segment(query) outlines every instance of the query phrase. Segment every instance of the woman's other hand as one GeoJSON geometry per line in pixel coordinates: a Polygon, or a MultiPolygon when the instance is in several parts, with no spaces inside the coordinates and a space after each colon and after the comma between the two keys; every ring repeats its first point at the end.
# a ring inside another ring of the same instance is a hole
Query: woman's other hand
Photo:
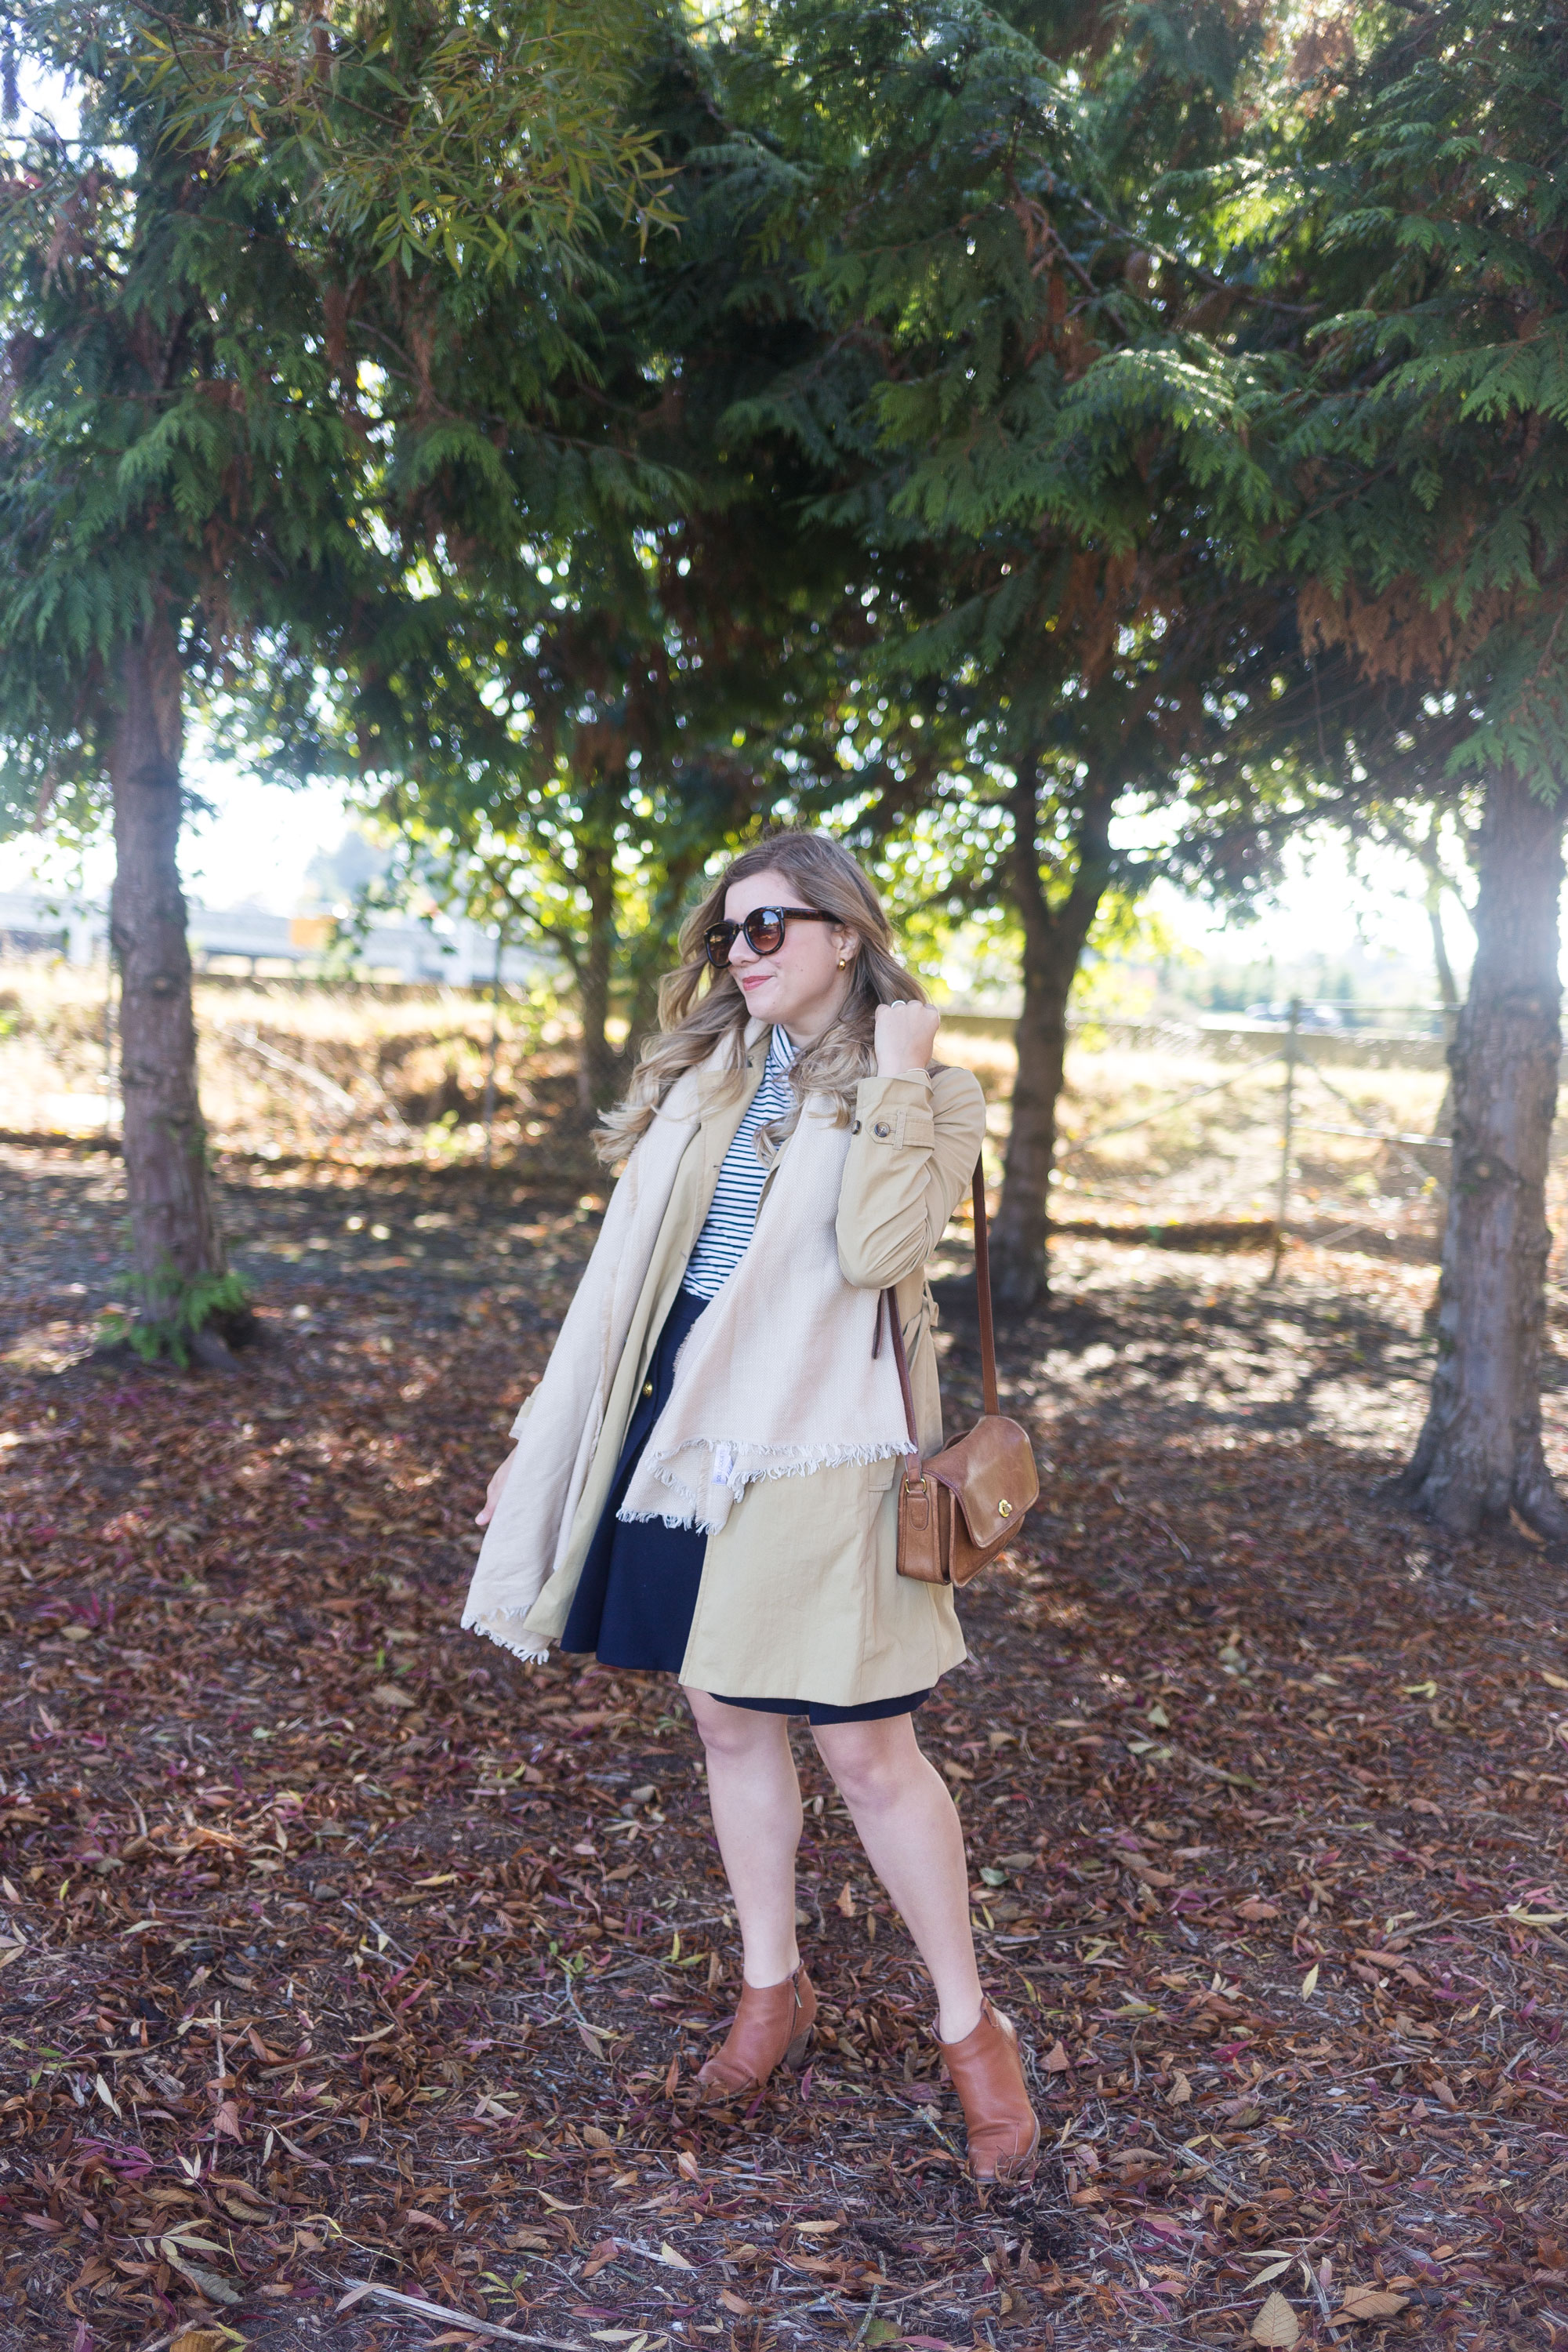
{"type": "Polygon", "coordinates": [[[507,1456],[498,1467],[489,1480],[483,1507],[476,1516],[476,1524],[485,1528],[491,1522],[502,1495],[515,1457],[514,1454],[507,1456]]]}
{"type": "Polygon", "coordinates": [[[874,1037],[878,1076],[894,1076],[923,1071],[930,1063],[941,1016],[934,1007],[903,1000],[880,1004],[876,1012],[874,1037]]]}

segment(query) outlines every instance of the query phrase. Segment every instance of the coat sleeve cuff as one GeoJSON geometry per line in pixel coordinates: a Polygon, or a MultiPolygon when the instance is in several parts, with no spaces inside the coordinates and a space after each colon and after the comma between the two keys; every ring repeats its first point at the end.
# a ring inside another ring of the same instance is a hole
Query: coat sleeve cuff
{"type": "Polygon", "coordinates": [[[871,1143],[890,1149],[910,1148],[931,1150],[935,1139],[931,1076],[923,1070],[890,1076],[869,1076],[858,1082],[852,1135],[863,1137],[871,1143]]]}

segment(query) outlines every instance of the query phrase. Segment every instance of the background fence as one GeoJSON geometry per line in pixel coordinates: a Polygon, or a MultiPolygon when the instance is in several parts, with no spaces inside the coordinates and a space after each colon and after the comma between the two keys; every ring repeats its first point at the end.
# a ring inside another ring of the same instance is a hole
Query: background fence
{"type": "MultiPolygon", "coordinates": [[[[1073,1028],[1053,1209],[1060,1230],[1121,1238],[1270,1248],[1280,1220],[1292,1238],[1330,1249],[1421,1261],[1435,1258],[1447,1184],[1445,1013],[1436,1006],[1373,1009],[1303,1010],[1297,1024],[1202,1019],[1089,1020],[1073,1028]]],[[[461,1153],[481,1150],[487,1080],[493,1066],[494,1147],[502,1159],[563,1150],[562,1117],[574,1104],[574,1043],[566,1020],[546,1001],[510,988],[494,1025],[489,990],[197,979],[204,1102],[218,1145],[258,1152],[461,1153]]],[[[105,1005],[102,972],[16,961],[0,969],[0,1124],[12,1133],[115,1134],[113,1007],[105,1005]]],[[[1009,1121],[1014,1057],[1006,1013],[967,1010],[945,1017],[942,1052],[975,1068],[990,1098],[989,1160],[998,1177],[1009,1121]]],[[[1555,1233],[1568,1226],[1568,1129],[1559,1121],[1549,1201],[1555,1233]]]]}
{"type": "MultiPolygon", "coordinates": [[[[1060,1230],[1126,1238],[1273,1247],[1279,1230],[1320,1246],[1418,1260],[1436,1256],[1447,1177],[1446,1018],[1442,1008],[1408,1006],[1328,1028],[1298,1022],[1084,1022],[1073,1030],[1061,1108],[1054,1221],[1060,1230]]],[[[948,1025],[991,1096],[990,1138],[998,1160],[1005,1140],[1013,1061],[1009,1024],[960,1018],[948,1025]]]]}

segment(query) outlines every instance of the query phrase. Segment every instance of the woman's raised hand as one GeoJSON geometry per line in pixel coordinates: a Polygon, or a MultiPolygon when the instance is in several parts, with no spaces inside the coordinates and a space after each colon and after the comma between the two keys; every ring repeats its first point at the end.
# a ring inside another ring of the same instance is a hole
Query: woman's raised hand
{"type": "Polygon", "coordinates": [[[878,1076],[893,1076],[923,1071],[930,1062],[941,1016],[934,1007],[910,1001],[900,1000],[880,1004],[876,1012],[874,1037],[878,1076]]]}
{"type": "Polygon", "coordinates": [[[506,1485],[515,1454],[509,1454],[494,1472],[489,1483],[484,1505],[476,1517],[476,1524],[486,1528],[492,1519],[506,1485]]]}

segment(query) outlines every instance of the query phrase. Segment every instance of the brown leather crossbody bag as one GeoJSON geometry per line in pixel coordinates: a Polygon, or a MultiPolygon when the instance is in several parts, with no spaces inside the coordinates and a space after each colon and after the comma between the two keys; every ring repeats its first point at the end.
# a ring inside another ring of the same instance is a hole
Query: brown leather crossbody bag
{"type": "Polygon", "coordinates": [[[910,1443],[900,1492],[897,1572],[920,1581],[964,1585],[1017,1534],[1026,1511],[1038,1496],[1038,1477],[1030,1438],[1019,1423],[999,1414],[983,1171],[977,1161],[973,1181],[974,1245],[984,1413],[967,1433],[923,1461],[920,1457],[910,1373],[894,1291],[889,1288],[880,1297],[873,1354],[879,1351],[883,1310],[889,1326],[910,1443]]]}

